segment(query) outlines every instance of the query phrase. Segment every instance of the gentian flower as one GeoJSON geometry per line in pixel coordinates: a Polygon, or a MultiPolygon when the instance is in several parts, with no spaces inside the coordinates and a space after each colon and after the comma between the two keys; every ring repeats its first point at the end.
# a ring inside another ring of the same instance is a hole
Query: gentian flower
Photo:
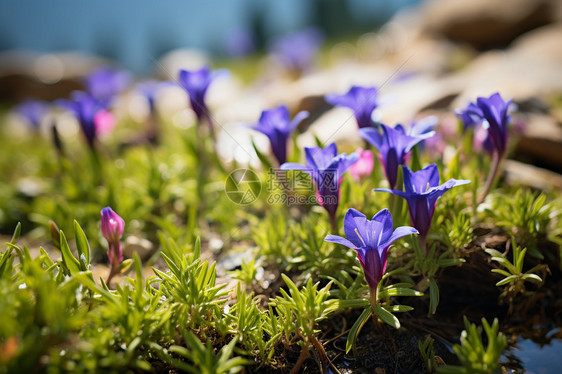
{"type": "Polygon", "coordinates": [[[438,118],[432,115],[430,116],[424,117],[418,120],[411,123],[406,134],[410,136],[417,137],[421,136],[428,137],[432,136],[436,133],[432,130],[438,125],[438,118]]]}
{"type": "Polygon", "coordinates": [[[197,118],[200,123],[204,120],[208,120],[212,129],[212,124],[210,120],[208,109],[205,101],[205,97],[208,89],[213,80],[219,75],[223,73],[222,71],[212,72],[208,66],[205,66],[200,69],[194,71],[184,70],[180,70],[179,77],[179,81],[181,85],[188,93],[191,106],[197,117],[197,118]]]}
{"type": "Polygon", "coordinates": [[[342,106],[347,107],[353,110],[355,118],[359,128],[373,127],[374,125],[372,118],[372,113],[379,105],[377,100],[378,92],[377,87],[368,87],[352,86],[347,93],[342,95],[334,94],[325,95],[325,100],[329,103],[336,106],[342,106]]]}
{"type": "Polygon", "coordinates": [[[280,165],[286,162],[287,144],[290,134],[294,131],[300,122],[308,116],[308,112],[304,111],[299,112],[290,122],[288,107],[284,106],[279,106],[279,107],[262,112],[258,122],[252,129],[256,130],[266,135],[270,140],[272,152],[280,165]]]}
{"type": "Polygon", "coordinates": [[[509,136],[508,126],[510,119],[508,112],[512,100],[504,101],[499,93],[495,93],[488,98],[482,97],[477,98],[476,104],[470,103],[464,111],[457,111],[457,115],[461,120],[466,128],[481,123],[488,133],[488,137],[482,142],[483,148],[492,154],[493,162],[482,194],[478,200],[479,203],[483,202],[492,185],[494,179],[499,169],[499,165],[505,154],[507,148],[508,134],[509,136]]]}
{"type": "Polygon", "coordinates": [[[423,251],[425,251],[425,240],[429,231],[435,208],[436,202],[446,191],[456,186],[470,183],[470,180],[458,180],[452,179],[439,186],[439,172],[436,164],[432,164],[419,171],[413,173],[407,166],[402,166],[404,177],[404,183],[405,191],[395,190],[380,188],[373,191],[380,191],[389,192],[404,198],[408,203],[411,225],[419,231],[420,245],[423,251]]]}
{"type": "Polygon", "coordinates": [[[463,110],[456,110],[455,113],[461,121],[463,125],[463,130],[465,131],[470,128],[474,127],[477,125],[481,124],[482,120],[483,120],[483,116],[482,112],[478,106],[473,103],[469,103],[467,107],[463,110]]]}
{"type": "Polygon", "coordinates": [[[110,275],[107,282],[108,283],[114,275],[118,273],[120,264],[123,260],[123,258],[120,240],[123,234],[125,224],[123,219],[109,207],[107,207],[102,209],[101,214],[101,228],[102,234],[108,243],[108,251],[107,253],[110,261],[111,267],[110,275]]]}
{"type": "Polygon", "coordinates": [[[358,148],[355,153],[359,154],[358,155],[358,161],[352,165],[349,169],[350,173],[356,182],[358,182],[364,177],[371,175],[373,170],[374,166],[373,154],[371,150],[363,150],[362,148],[358,148]]]}
{"type": "Polygon", "coordinates": [[[398,239],[405,236],[419,233],[415,228],[407,226],[402,226],[393,231],[393,220],[391,214],[388,209],[384,209],[375,214],[372,220],[368,220],[365,215],[352,208],[347,211],[344,220],[344,229],[346,238],[329,234],[325,239],[325,241],[341,244],[355,250],[360,263],[364,271],[367,282],[371,290],[372,297],[376,297],[376,293],[377,287],[385,272],[387,264],[388,250],[392,243],[398,239]]]}
{"type": "Polygon", "coordinates": [[[476,104],[482,112],[483,117],[488,124],[488,131],[492,143],[498,154],[502,156],[505,152],[507,148],[508,130],[508,125],[510,118],[508,114],[508,110],[512,100],[505,102],[501,97],[499,93],[495,93],[488,98],[479,97],[476,104]]]}
{"type": "Polygon", "coordinates": [[[115,96],[127,88],[131,81],[131,77],[129,73],[109,66],[104,66],[92,71],[85,79],[85,83],[86,91],[98,101],[107,107],[115,96]]]}
{"type": "Polygon", "coordinates": [[[478,124],[483,124],[488,131],[489,137],[495,151],[502,157],[507,148],[508,130],[508,124],[511,118],[508,114],[508,110],[512,100],[505,102],[499,93],[495,93],[488,98],[482,97],[477,98],[476,104],[470,102],[465,110],[460,111],[456,111],[457,116],[461,119],[465,128],[472,127],[478,124]]]}
{"type": "Polygon", "coordinates": [[[423,140],[434,135],[432,131],[425,134],[413,136],[407,135],[402,125],[397,125],[394,129],[383,124],[379,124],[384,132],[382,134],[374,128],[363,128],[359,129],[360,135],[377,149],[379,154],[379,158],[384,167],[386,177],[392,189],[396,187],[398,166],[405,164],[408,152],[417,144],[423,140]]]}
{"type": "Polygon", "coordinates": [[[310,175],[315,183],[317,191],[316,192],[319,204],[326,209],[329,215],[331,224],[334,231],[336,230],[336,213],[339,202],[339,198],[340,184],[343,173],[353,164],[358,160],[358,154],[353,154],[347,155],[344,153],[337,155],[337,148],[334,142],[324,148],[316,147],[305,147],[306,166],[296,163],[285,163],[281,165],[281,170],[300,170],[310,175]]]}
{"type": "Polygon", "coordinates": [[[309,28],[304,30],[278,38],[271,46],[271,50],[274,58],[278,60],[282,65],[291,70],[301,73],[309,69],[312,65],[314,58],[320,47],[323,41],[323,36],[320,30],[313,28],[309,28]]]}
{"type": "Polygon", "coordinates": [[[70,100],[63,99],[57,100],[57,104],[73,113],[79,123],[83,133],[91,149],[94,149],[94,142],[101,134],[111,131],[115,125],[115,120],[113,116],[110,112],[106,111],[104,105],[88,93],[80,91],[73,91],[70,100]]]}
{"type": "Polygon", "coordinates": [[[49,105],[48,103],[43,101],[31,99],[27,99],[22,102],[16,107],[16,112],[25,118],[30,125],[35,129],[39,128],[41,121],[48,111],[49,105]]]}

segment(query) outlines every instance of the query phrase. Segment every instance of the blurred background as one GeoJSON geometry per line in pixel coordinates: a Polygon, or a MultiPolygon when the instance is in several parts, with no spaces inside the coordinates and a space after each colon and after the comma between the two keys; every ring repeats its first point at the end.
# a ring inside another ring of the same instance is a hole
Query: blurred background
{"type": "Polygon", "coordinates": [[[282,1],[266,0],[212,0],[203,2],[195,0],[170,0],[159,2],[148,0],[128,0],[116,2],[109,0],[90,2],[67,0],[58,0],[47,2],[40,0],[25,0],[21,1],[2,1],[0,17],[0,50],[20,50],[44,52],[65,51],[74,50],[114,60],[124,67],[142,75],[150,72],[155,62],[165,53],[178,48],[193,48],[205,50],[218,56],[226,56],[245,51],[236,49],[236,37],[241,44],[247,38],[247,51],[264,49],[271,38],[311,26],[319,27],[329,38],[341,38],[376,29],[401,7],[415,3],[420,0],[373,1],[369,0],[286,0],[282,1]]]}

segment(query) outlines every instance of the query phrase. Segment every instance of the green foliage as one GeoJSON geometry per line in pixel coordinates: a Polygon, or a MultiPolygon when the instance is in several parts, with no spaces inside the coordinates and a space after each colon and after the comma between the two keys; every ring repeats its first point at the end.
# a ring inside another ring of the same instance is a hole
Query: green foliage
{"type": "Polygon", "coordinates": [[[224,285],[216,285],[216,276],[215,263],[209,264],[209,261],[200,261],[200,240],[196,242],[193,252],[180,248],[170,239],[167,246],[162,247],[162,256],[170,269],[167,273],[154,268],[153,270],[160,280],[160,290],[163,296],[169,303],[169,307],[172,313],[174,322],[181,326],[186,326],[191,329],[212,328],[222,328],[222,325],[214,322],[222,320],[222,306],[226,301],[225,297],[227,293],[224,289],[224,285]]]}
{"type": "Polygon", "coordinates": [[[496,370],[501,356],[507,345],[507,339],[505,335],[499,331],[499,321],[495,319],[490,327],[489,323],[482,317],[482,325],[486,334],[487,340],[487,345],[485,348],[481,335],[482,328],[470,323],[466,317],[464,317],[465,330],[461,334],[460,344],[454,344],[453,349],[463,366],[461,367],[453,366],[439,367],[436,372],[443,374],[493,374],[496,370]]]}
{"type": "Polygon", "coordinates": [[[461,254],[464,247],[472,241],[474,236],[473,235],[472,224],[470,220],[470,216],[463,212],[452,216],[452,219],[443,221],[443,225],[439,226],[443,244],[452,251],[455,257],[459,257],[461,254]]]}
{"type": "Polygon", "coordinates": [[[340,300],[337,302],[338,308],[353,307],[363,307],[364,309],[362,313],[351,328],[347,338],[346,347],[346,353],[350,351],[355,345],[356,340],[362,328],[371,315],[377,325],[377,317],[387,324],[397,329],[400,328],[400,323],[397,317],[392,313],[399,313],[411,311],[413,308],[406,305],[391,305],[392,297],[401,296],[423,296],[423,293],[412,289],[412,284],[408,283],[399,283],[387,286],[383,286],[383,281],[391,275],[391,273],[387,273],[383,276],[383,280],[378,284],[378,288],[375,296],[375,300],[360,299],[350,300],[340,300]]]}
{"type": "Polygon", "coordinates": [[[546,203],[547,197],[544,193],[538,194],[527,191],[523,189],[517,189],[514,194],[501,193],[495,193],[492,199],[492,205],[488,212],[494,219],[494,223],[498,226],[503,227],[508,231],[509,235],[514,237],[517,243],[527,247],[530,255],[542,259],[543,257],[537,246],[538,239],[547,235],[553,212],[553,203],[546,203]]]}
{"type": "Polygon", "coordinates": [[[216,353],[212,344],[208,340],[205,345],[192,332],[182,329],[182,336],[188,348],[182,346],[174,345],[169,348],[169,351],[177,354],[189,360],[190,363],[176,360],[172,360],[176,367],[187,372],[197,374],[232,374],[240,372],[249,361],[241,357],[231,357],[233,353],[237,340],[233,339],[230,343],[224,346],[216,353]]]}
{"type": "Polygon", "coordinates": [[[241,260],[241,269],[237,269],[230,272],[231,276],[235,279],[239,280],[247,286],[253,285],[254,281],[258,279],[260,273],[264,274],[263,273],[263,268],[259,260],[253,258],[249,261],[241,260]]]}
{"type": "Polygon", "coordinates": [[[492,272],[505,276],[506,277],[496,283],[496,287],[505,286],[503,291],[500,297],[512,302],[515,296],[520,293],[526,295],[528,294],[525,286],[525,282],[542,283],[542,278],[535,273],[545,269],[547,265],[537,265],[523,273],[525,256],[527,252],[526,248],[522,250],[512,238],[512,255],[513,261],[509,261],[503,254],[496,250],[489,248],[485,250],[491,257],[493,261],[495,261],[503,267],[503,269],[491,269],[492,272]]]}
{"type": "Polygon", "coordinates": [[[328,317],[329,314],[337,310],[338,306],[337,301],[333,299],[328,299],[331,283],[318,291],[318,283],[312,284],[312,278],[308,278],[306,284],[300,291],[293,281],[283,273],[282,277],[289,289],[289,294],[284,289],[280,289],[281,295],[270,301],[274,308],[283,331],[283,339],[286,344],[292,344],[295,340],[302,344],[307,344],[310,339],[319,332],[316,328],[318,322],[328,317]]]}
{"type": "Polygon", "coordinates": [[[434,341],[428,334],[423,341],[418,341],[419,351],[421,355],[426,369],[426,373],[434,373],[437,367],[435,358],[434,341]]]}
{"type": "Polygon", "coordinates": [[[241,288],[240,284],[238,284],[236,294],[236,302],[230,309],[226,316],[228,320],[228,324],[231,328],[230,333],[238,337],[240,343],[244,349],[250,356],[259,355],[262,364],[266,364],[271,363],[274,352],[274,348],[282,332],[277,332],[277,326],[275,317],[269,313],[260,311],[257,299],[241,288]],[[274,328],[270,328],[273,322],[274,328]]]}

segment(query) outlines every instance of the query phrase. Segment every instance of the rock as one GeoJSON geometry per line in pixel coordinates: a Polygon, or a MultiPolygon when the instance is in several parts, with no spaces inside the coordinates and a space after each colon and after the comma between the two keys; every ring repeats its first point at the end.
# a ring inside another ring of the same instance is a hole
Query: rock
{"type": "Polygon", "coordinates": [[[453,108],[464,107],[469,101],[473,101],[479,96],[488,96],[495,92],[500,92],[504,98],[512,98],[516,100],[526,100],[532,97],[542,96],[562,91],[562,80],[555,77],[562,77],[562,64],[553,60],[543,59],[518,50],[509,50],[505,51],[492,51],[481,54],[468,66],[454,75],[454,79],[459,79],[465,89],[453,103],[453,108]]]}
{"type": "Polygon", "coordinates": [[[545,26],[529,32],[522,35],[513,42],[510,47],[510,51],[518,55],[527,56],[537,59],[562,65],[562,22],[558,22],[550,25],[545,26]]]}
{"type": "Polygon", "coordinates": [[[516,150],[516,154],[521,158],[552,167],[562,171],[562,127],[558,125],[554,119],[548,115],[534,114],[527,114],[524,133],[519,140],[516,150]]]}
{"type": "Polygon", "coordinates": [[[505,177],[508,183],[513,184],[521,184],[530,186],[530,187],[545,191],[556,190],[562,190],[562,176],[559,174],[542,168],[512,160],[505,160],[503,165],[504,169],[505,177]]]}
{"type": "Polygon", "coordinates": [[[431,34],[443,36],[455,41],[467,43],[481,49],[504,46],[508,44],[518,36],[533,29],[555,21],[558,14],[556,0],[512,0],[508,1],[498,0],[432,0],[424,3],[420,10],[423,30],[431,34]]]}
{"type": "Polygon", "coordinates": [[[68,97],[71,91],[84,88],[80,79],[94,68],[110,62],[104,59],[73,52],[44,54],[36,53],[7,51],[0,53],[0,101],[6,101],[17,102],[30,97],[49,101],[63,97],[68,97]]]}

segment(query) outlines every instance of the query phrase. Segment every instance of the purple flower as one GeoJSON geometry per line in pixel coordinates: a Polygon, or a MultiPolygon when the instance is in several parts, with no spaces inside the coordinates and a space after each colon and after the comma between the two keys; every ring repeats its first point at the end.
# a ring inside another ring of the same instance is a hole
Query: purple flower
{"type": "Polygon", "coordinates": [[[105,110],[105,106],[88,93],[81,91],[73,91],[70,100],[63,99],[57,100],[57,104],[73,113],[80,124],[83,133],[90,147],[93,148],[95,140],[98,138],[100,131],[110,131],[114,125],[114,120],[113,115],[105,110]],[[112,125],[107,125],[110,121],[112,125]]]}
{"type": "Polygon", "coordinates": [[[23,116],[33,128],[38,129],[43,118],[47,113],[49,108],[49,104],[47,102],[38,100],[30,99],[26,99],[17,106],[16,109],[17,113],[23,116]]]}
{"type": "Polygon", "coordinates": [[[368,87],[352,86],[347,93],[342,95],[332,94],[325,96],[325,100],[329,103],[336,106],[342,106],[347,107],[353,110],[359,128],[373,127],[374,124],[371,118],[373,112],[378,106],[378,99],[377,101],[378,91],[376,87],[368,87]]]}
{"type": "Polygon", "coordinates": [[[187,91],[192,108],[200,122],[204,119],[209,119],[208,109],[205,102],[205,98],[207,90],[214,79],[219,75],[223,73],[223,71],[212,72],[208,66],[205,66],[200,69],[194,71],[180,70],[179,77],[179,81],[182,87],[187,91]]]}
{"type": "Polygon", "coordinates": [[[477,106],[473,103],[469,103],[467,107],[463,110],[456,110],[455,113],[460,120],[463,124],[464,132],[469,128],[474,127],[482,122],[483,118],[482,110],[477,106]]]}
{"type": "Polygon", "coordinates": [[[428,138],[434,135],[436,133],[432,130],[438,125],[438,118],[432,115],[432,116],[423,117],[417,121],[411,123],[406,134],[410,136],[417,137],[424,136],[424,138],[428,138]]]}
{"type": "Polygon", "coordinates": [[[118,94],[127,88],[131,81],[131,77],[129,73],[109,66],[104,66],[92,71],[85,79],[86,91],[97,100],[104,105],[109,105],[110,101],[118,94]]]}
{"type": "Polygon", "coordinates": [[[483,118],[488,122],[488,132],[492,143],[494,147],[500,155],[504,154],[507,148],[508,130],[508,125],[510,118],[508,114],[508,110],[512,100],[505,102],[501,97],[499,93],[495,93],[488,98],[479,97],[476,104],[482,112],[483,118]]]}
{"type": "Polygon", "coordinates": [[[379,158],[384,167],[385,173],[391,188],[396,188],[398,166],[405,164],[408,152],[417,144],[423,140],[434,135],[433,132],[415,136],[407,135],[402,125],[397,125],[394,129],[383,124],[380,125],[383,131],[382,135],[377,129],[371,128],[363,128],[359,129],[360,135],[377,149],[379,154],[379,158]]]}
{"type": "Polygon", "coordinates": [[[329,234],[325,239],[325,241],[337,243],[353,249],[357,252],[357,256],[364,271],[367,282],[371,289],[376,290],[379,283],[386,269],[387,263],[388,250],[391,244],[398,239],[405,236],[419,233],[415,228],[407,226],[402,226],[393,231],[393,220],[391,214],[387,209],[383,209],[374,216],[372,220],[368,220],[365,215],[356,210],[351,208],[347,212],[344,219],[344,229],[346,238],[329,234]]]}
{"type": "Polygon", "coordinates": [[[284,106],[280,106],[273,109],[263,111],[258,122],[252,129],[256,130],[266,135],[270,140],[272,152],[280,165],[286,161],[287,143],[290,135],[296,128],[300,122],[308,116],[308,112],[304,111],[299,112],[290,122],[288,107],[284,106]]]}
{"type": "Polygon", "coordinates": [[[420,242],[425,243],[425,239],[429,231],[435,208],[436,202],[446,191],[456,186],[470,183],[470,180],[458,180],[452,179],[439,186],[439,173],[436,165],[432,164],[419,171],[413,172],[407,167],[403,165],[404,183],[405,191],[385,189],[376,189],[373,191],[382,191],[389,192],[402,197],[407,201],[409,207],[410,219],[411,225],[419,231],[420,238],[420,242]]]}
{"type": "Polygon", "coordinates": [[[292,70],[303,72],[311,67],[313,60],[323,41],[323,34],[317,29],[313,28],[309,28],[299,32],[281,37],[274,41],[271,47],[273,56],[284,66],[292,70]]]}
{"type": "Polygon", "coordinates": [[[107,207],[102,209],[101,214],[101,228],[102,234],[108,243],[108,255],[112,268],[121,263],[123,259],[120,240],[123,234],[125,224],[123,219],[109,207],[107,207]]]}
{"type": "Polygon", "coordinates": [[[335,224],[335,216],[339,201],[339,189],[342,176],[347,169],[358,160],[358,155],[354,153],[349,155],[343,153],[337,156],[337,148],[334,142],[324,148],[316,147],[305,147],[306,165],[302,165],[297,163],[285,163],[281,165],[281,170],[300,170],[310,175],[314,181],[317,189],[318,203],[326,209],[330,217],[333,227],[335,224]]]}
{"type": "Polygon", "coordinates": [[[495,93],[488,98],[482,97],[477,98],[476,104],[470,103],[464,111],[457,111],[456,114],[460,118],[464,125],[465,129],[472,126],[482,123],[488,131],[489,141],[500,157],[504,154],[507,148],[508,130],[508,124],[511,118],[508,114],[508,110],[512,100],[505,102],[499,93],[495,93]]]}

